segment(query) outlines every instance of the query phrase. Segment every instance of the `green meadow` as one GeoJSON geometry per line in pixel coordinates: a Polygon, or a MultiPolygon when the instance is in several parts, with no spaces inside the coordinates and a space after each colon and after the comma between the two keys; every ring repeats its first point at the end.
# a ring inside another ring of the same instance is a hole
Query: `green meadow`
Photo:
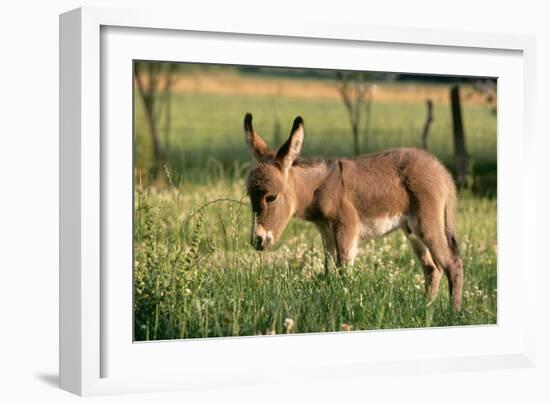
{"type": "MultiPolygon", "coordinates": [[[[161,127],[161,139],[167,150],[167,160],[161,164],[153,160],[150,138],[140,99],[135,99],[134,334],[137,341],[185,338],[404,328],[436,326],[494,324],[497,318],[496,117],[486,105],[464,105],[463,111],[468,151],[471,157],[470,170],[465,188],[460,190],[456,222],[465,273],[463,307],[459,314],[451,310],[446,282],[442,281],[439,298],[426,308],[422,271],[401,232],[395,232],[385,238],[361,242],[355,267],[340,274],[326,261],[320,236],[311,223],[292,219],[275,248],[262,254],[250,247],[251,211],[244,184],[251,161],[242,131],[244,112],[253,112],[255,128],[271,146],[278,146],[286,139],[294,116],[301,115],[305,121],[304,156],[351,157],[352,143],[347,115],[342,103],[335,99],[300,99],[282,96],[223,95],[176,91],[173,96],[170,136],[165,135],[161,127]]],[[[374,97],[368,128],[363,129],[361,141],[365,153],[400,146],[420,146],[425,114],[424,102],[377,102],[374,97]]],[[[450,106],[434,104],[434,120],[429,137],[429,149],[453,171],[453,144],[450,106]]]]}

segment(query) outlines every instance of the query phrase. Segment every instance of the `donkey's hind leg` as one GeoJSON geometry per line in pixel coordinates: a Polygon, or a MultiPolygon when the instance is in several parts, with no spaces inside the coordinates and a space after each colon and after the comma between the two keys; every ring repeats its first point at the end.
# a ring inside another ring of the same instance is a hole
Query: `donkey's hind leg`
{"type": "Polygon", "coordinates": [[[424,210],[419,217],[419,237],[429,250],[436,265],[443,269],[448,281],[452,304],[454,310],[459,311],[461,307],[463,272],[461,259],[452,249],[445,234],[442,209],[438,215],[438,208],[429,210],[424,210]]]}
{"type": "Polygon", "coordinates": [[[462,298],[463,278],[463,266],[461,258],[457,254],[453,254],[452,263],[447,267],[449,268],[445,271],[447,278],[448,282],[449,292],[451,296],[454,310],[459,311],[461,307],[462,298]]]}
{"type": "Polygon", "coordinates": [[[436,265],[430,252],[424,243],[420,240],[418,236],[410,232],[406,231],[409,242],[412,248],[423,268],[425,283],[425,290],[428,306],[434,301],[438,294],[441,279],[443,272],[441,268],[436,265]]]}

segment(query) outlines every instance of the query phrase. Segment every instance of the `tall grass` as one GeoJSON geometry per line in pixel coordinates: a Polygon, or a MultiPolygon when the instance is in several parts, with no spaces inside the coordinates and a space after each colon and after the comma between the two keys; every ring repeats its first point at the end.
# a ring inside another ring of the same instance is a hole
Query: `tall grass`
{"type": "Polygon", "coordinates": [[[270,252],[258,253],[249,246],[250,210],[243,196],[244,183],[240,180],[233,182],[219,182],[214,186],[192,185],[170,186],[162,190],[149,186],[138,186],[136,190],[135,223],[135,339],[143,340],[356,330],[496,323],[496,202],[491,199],[481,199],[465,194],[460,199],[457,220],[465,268],[464,309],[458,314],[451,312],[447,288],[442,285],[439,296],[430,311],[425,308],[423,274],[402,233],[397,232],[385,238],[361,243],[357,262],[352,270],[341,275],[332,270],[325,274],[325,263],[322,242],[313,225],[293,219],[276,248],[270,252]]]}

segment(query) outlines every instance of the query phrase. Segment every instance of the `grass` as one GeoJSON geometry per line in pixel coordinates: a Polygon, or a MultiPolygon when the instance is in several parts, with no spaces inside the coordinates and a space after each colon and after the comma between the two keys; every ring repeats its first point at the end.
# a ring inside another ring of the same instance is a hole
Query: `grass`
{"type": "Polygon", "coordinates": [[[442,285],[439,296],[430,311],[425,308],[422,272],[401,232],[396,232],[385,238],[361,243],[355,268],[341,276],[332,268],[326,276],[323,245],[312,224],[295,219],[291,221],[277,247],[266,253],[255,252],[249,244],[250,213],[247,199],[243,198],[244,183],[240,180],[233,182],[219,182],[216,186],[186,185],[161,189],[139,185],[136,192],[135,252],[135,339],[142,340],[335,331],[496,323],[496,201],[463,194],[460,201],[457,220],[465,269],[465,280],[463,310],[458,314],[451,312],[446,286],[442,285]]]}
{"type": "MultiPolygon", "coordinates": [[[[167,166],[160,166],[152,160],[151,145],[140,102],[136,101],[135,133],[136,167],[134,225],[134,336],[137,341],[187,338],[424,327],[437,326],[495,324],[497,319],[496,172],[496,119],[484,105],[467,105],[463,109],[468,150],[473,160],[467,189],[460,193],[456,222],[465,270],[463,309],[459,314],[451,311],[446,281],[442,281],[439,297],[428,309],[425,305],[423,275],[403,234],[398,231],[384,238],[361,243],[354,268],[340,276],[331,266],[327,272],[321,238],[312,224],[293,218],[275,248],[265,253],[255,252],[249,244],[251,213],[244,182],[250,159],[240,130],[245,111],[253,111],[255,127],[271,145],[283,143],[295,114],[301,114],[307,123],[303,155],[351,156],[351,139],[344,108],[335,100],[295,99],[284,97],[175,93],[171,136],[162,138],[163,144],[169,144],[167,166]],[[281,123],[281,130],[275,130],[276,119],[281,123]]],[[[425,113],[424,103],[383,103],[374,101],[369,134],[364,133],[363,143],[368,151],[400,146],[418,146],[425,113]]],[[[448,105],[435,105],[429,148],[452,169],[451,115],[448,105]]]]}

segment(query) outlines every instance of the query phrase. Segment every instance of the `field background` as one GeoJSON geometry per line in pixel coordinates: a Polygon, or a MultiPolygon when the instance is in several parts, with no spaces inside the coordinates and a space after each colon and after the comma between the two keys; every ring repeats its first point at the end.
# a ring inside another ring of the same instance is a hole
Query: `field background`
{"type": "MultiPolygon", "coordinates": [[[[296,220],[291,221],[278,245],[267,253],[256,253],[249,244],[251,213],[243,182],[251,162],[242,131],[244,112],[253,112],[255,128],[273,148],[283,143],[296,114],[304,117],[306,130],[303,156],[352,157],[352,142],[348,118],[334,81],[326,77],[306,77],[286,71],[251,71],[229,67],[194,67],[177,72],[174,82],[169,120],[160,119],[159,132],[167,156],[163,162],[155,158],[142,100],[135,95],[135,193],[134,332],[136,340],[271,334],[496,323],[497,302],[496,243],[496,117],[494,107],[469,81],[460,84],[467,147],[471,160],[467,182],[459,195],[457,227],[465,270],[464,308],[459,314],[451,313],[446,286],[442,284],[439,297],[429,309],[425,307],[422,272],[402,234],[398,231],[385,238],[361,243],[355,268],[341,277],[332,270],[325,276],[325,262],[321,240],[312,224],[296,220]]],[[[430,129],[429,149],[453,171],[453,142],[448,82],[429,81],[422,77],[398,81],[374,77],[372,81],[371,119],[361,132],[363,152],[370,152],[397,146],[420,146],[428,98],[434,102],[434,121],[430,129]]]]}

